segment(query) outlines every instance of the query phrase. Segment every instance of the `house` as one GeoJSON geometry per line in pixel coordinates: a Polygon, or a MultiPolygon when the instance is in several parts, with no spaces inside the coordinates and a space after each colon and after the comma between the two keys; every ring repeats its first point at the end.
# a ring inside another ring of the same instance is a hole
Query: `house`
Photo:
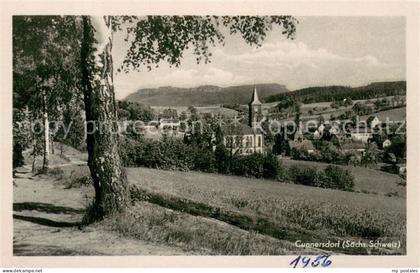
{"type": "Polygon", "coordinates": [[[397,164],[398,168],[398,173],[401,177],[406,178],[407,174],[407,168],[405,164],[397,164]]]}
{"type": "Polygon", "coordinates": [[[350,128],[348,132],[348,135],[349,133],[351,139],[355,141],[360,141],[364,143],[368,143],[369,139],[373,138],[372,137],[372,129],[368,127],[363,125],[364,124],[360,124],[354,128],[350,128]]]}
{"type": "Polygon", "coordinates": [[[315,150],[315,148],[313,144],[310,140],[304,139],[299,141],[294,141],[290,140],[288,143],[291,151],[292,150],[294,149],[297,150],[303,150],[310,154],[314,152],[315,150]]]}
{"type": "Polygon", "coordinates": [[[329,129],[329,133],[332,135],[336,135],[340,133],[340,129],[336,126],[334,126],[329,129]]]}
{"type": "Polygon", "coordinates": [[[384,149],[390,147],[392,143],[389,139],[386,139],[382,144],[382,146],[384,149]]]}
{"type": "Polygon", "coordinates": [[[248,106],[249,108],[249,123],[248,125],[237,122],[222,126],[223,138],[223,144],[234,153],[238,153],[244,155],[255,153],[262,153],[264,145],[263,140],[263,134],[260,128],[260,124],[263,119],[262,108],[262,104],[259,99],[256,87],[255,86],[251,100],[248,106]]]}
{"type": "Polygon", "coordinates": [[[180,129],[181,121],[174,119],[162,119],[158,120],[153,120],[145,124],[138,124],[135,126],[137,131],[140,132],[143,137],[147,139],[160,140],[163,136],[168,137],[174,137],[181,138],[185,135],[180,129]]]}
{"type": "Polygon", "coordinates": [[[382,123],[376,115],[370,122],[370,126],[371,128],[375,128],[376,127],[382,123]]]}
{"type": "Polygon", "coordinates": [[[320,139],[322,135],[321,134],[318,130],[316,130],[313,135],[313,139],[317,140],[320,139]]]}
{"type": "Polygon", "coordinates": [[[180,126],[180,121],[177,119],[163,119],[163,118],[159,120],[159,129],[164,130],[178,130],[180,126]]]}

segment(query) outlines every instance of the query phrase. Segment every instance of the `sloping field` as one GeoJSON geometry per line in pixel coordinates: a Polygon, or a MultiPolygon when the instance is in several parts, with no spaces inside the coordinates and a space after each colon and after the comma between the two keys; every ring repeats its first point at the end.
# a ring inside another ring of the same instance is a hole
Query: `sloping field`
{"type": "MultiPolygon", "coordinates": [[[[359,191],[367,193],[371,193],[381,195],[395,193],[399,196],[404,197],[406,196],[406,188],[398,185],[399,183],[403,182],[403,179],[397,175],[384,172],[368,168],[360,167],[338,165],[342,168],[350,171],[354,177],[355,187],[355,191],[359,191]]],[[[287,167],[295,166],[299,166],[314,167],[318,169],[322,169],[326,168],[329,164],[320,162],[293,160],[287,158],[282,158],[282,166],[287,167]]]]}
{"type": "Polygon", "coordinates": [[[366,118],[366,119],[370,116],[376,116],[378,117],[380,121],[384,122],[387,121],[387,117],[390,121],[404,121],[406,118],[406,107],[400,107],[402,108],[397,108],[379,112],[370,115],[364,116],[363,115],[361,119],[366,118]]]}

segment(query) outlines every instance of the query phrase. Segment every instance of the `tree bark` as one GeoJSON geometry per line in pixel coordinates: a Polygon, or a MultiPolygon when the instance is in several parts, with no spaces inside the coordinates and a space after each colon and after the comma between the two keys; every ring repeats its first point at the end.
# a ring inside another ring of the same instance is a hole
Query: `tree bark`
{"type": "Polygon", "coordinates": [[[32,170],[31,168],[32,173],[35,173],[36,169],[36,164],[35,166],[36,160],[36,150],[35,152],[36,146],[36,140],[34,140],[33,143],[33,153],[32,166],[32,170]]]}
{"type": "Polygon", "coordinates": [[[47,108],[47,101],[46,97],[45,90],[43,90],[43,113],[44,133],[44,141],[43,160],[42,172],[45,173],[49,172],[48,171],[49,165],[49,147],[50,141],[49,136],[50,138],[49,127],[49,120],[47,108]]]}
{"type": "MultiPolygon", "coordinates": [[[[33,159],[32,162],[32,170],[31,168],[32,173],[35,173],[35,169],[36,151],[36,142],[35,135],[33,131],[33,122],[34,116],[33,112],[29,114],[29,126],[30,135],[32,142],[33,151],[32,152],[33,159]]],[[[29,107],[27,106],[26,108],[29,113],[29,107]]]]}
{"type": "Polygon", "coordinates": [[[113,82],[113,65],[111,53],[112,45],[111,22],[109,16],[83,16],[83,37],[81,54],[84,91],[84,97],[87,127],[87,136],[88,163],[95,190],[95,199],[92,216],[99,220],[112,212],[124,210],[129,204],[129,194],[127,178],[119,156],[119,142],[116,107],[113,82]]]}
{"type": "Polygon", "coordinates": [[[51,154],[54,155],[55,154],[54,145],[54,138],[52,135],[50,139],[52,140],[50,140],[51,142],[51,154]]]}

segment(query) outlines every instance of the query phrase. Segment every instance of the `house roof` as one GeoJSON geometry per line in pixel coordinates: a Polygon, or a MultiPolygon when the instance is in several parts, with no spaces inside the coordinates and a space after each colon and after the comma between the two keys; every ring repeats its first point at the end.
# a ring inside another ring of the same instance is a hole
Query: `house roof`
{"type": "Polygon", "coordinates": [[[245,124],[241,123],[230,123],[232,124],[227,124],[222,126],[222,131],[227,135],[238,135],[257,134],[262,134],[262,132],[261,131],[257,129],[253,129],[253,128],[245,124]]]}
{"type": "Polygon", "coordinates": [[[361,123],[360,125],[349,129],[350,133],[372,133],[372,129],[369,127],[363,126],[361,123]]]}
{"type": "Polygon", "coordinates": [[[259,99],[258,96],[257,90],[255,86],[254,89],[250,104],[251,105],[260,105],[262,104],[259,99]]]}
{"type": "Polygon", "coordinates": [[[298,141],[294,141],[290,140],[289,143],[290,148],[293,149],[293,148],[298,149],[311,150],[315,150],[315,149],[311,141],[304,139],[306,140],[298,141]]]}

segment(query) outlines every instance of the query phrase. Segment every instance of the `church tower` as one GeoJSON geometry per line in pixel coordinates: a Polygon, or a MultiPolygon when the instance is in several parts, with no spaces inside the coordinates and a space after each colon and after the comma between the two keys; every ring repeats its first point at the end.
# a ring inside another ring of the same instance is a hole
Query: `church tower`
{"type": "Polygon", "coordinates": [[[259,99],[258,96],[257,89],[258,88],[254,87],[252,98],[249,104],[249,126],[253,128],[259,127],[258,123],[263,119],[262,110],[262,104],[259,99]]]}

